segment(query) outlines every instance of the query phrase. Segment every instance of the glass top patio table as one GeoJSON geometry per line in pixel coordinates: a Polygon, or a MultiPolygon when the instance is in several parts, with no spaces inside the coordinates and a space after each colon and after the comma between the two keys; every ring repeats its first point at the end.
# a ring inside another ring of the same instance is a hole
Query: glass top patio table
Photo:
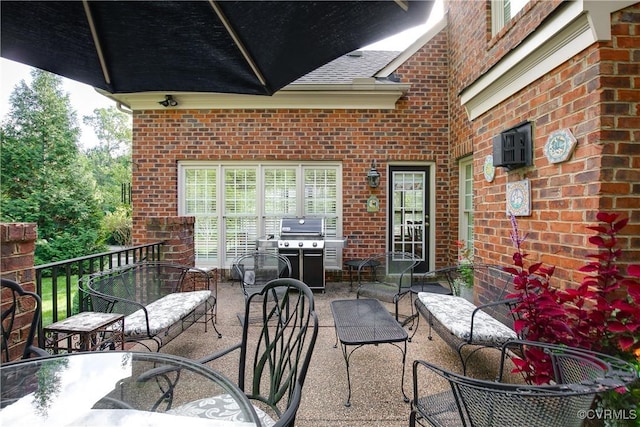
{"type": "Polygon", "coordinates": [[[227,427],[246,427],[259,425],[258,417],[246,396],[236,385],[215,370],[187,359],[160,353],[152,353],[118,351],[86,352],[25,360],[0,366],[1,391],[0,396],[0,426],[75,426],[80,425],[103,426],[173,426],[177,425],[227,427]],[[225,394],[224,407],[198,411],[194,402],[225,394]]]}

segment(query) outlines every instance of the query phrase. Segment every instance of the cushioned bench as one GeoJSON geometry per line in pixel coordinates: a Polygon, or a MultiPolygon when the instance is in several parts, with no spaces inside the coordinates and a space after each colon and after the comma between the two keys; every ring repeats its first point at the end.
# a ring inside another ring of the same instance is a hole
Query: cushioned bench
{"type": "Polygon", "coordinates": [[[144,262],[104,271],[91,275],[83,288],[90,297],[91,310],[99,312],[119,313],[124,315],[124,333],[126,341],[136,341],[150,349],[145,341],[150,340],[156,343],[157,350],[194,323],[205,322],[205,331],[209,320],[220,337],[215,324],[216,304],[216,294],[209,275],[206,271],[191,267],[158,262],[144,262]]]}
{"type": "Polygon", "coordinates": [[[468,359],[478,350],[488,347],[501,348],[503,344],[512,339],[519,338],[513,329],[513,317],[511,310],[517,299],[506,299],[478,306],[458,296],[424,292],[420,292],[415,302],[416,309],[427,321],[429,325],[428,339],[432,339],[432,330],[436,331],[441,338],[457,351],[465,372],[468,359]],[[478,346],[464,357],[463,350],[464,346],[478,346]]]}

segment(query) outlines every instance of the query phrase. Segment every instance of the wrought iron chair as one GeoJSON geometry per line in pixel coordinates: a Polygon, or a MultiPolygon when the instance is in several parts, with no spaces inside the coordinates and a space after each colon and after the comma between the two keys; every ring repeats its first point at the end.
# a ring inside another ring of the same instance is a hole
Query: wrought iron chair
{"type": "Polygon", "coordinates": [[[261,292],[267,282],[279,278],[290,278],[292,271],[292,267],[288,258],[276,253],[261,251],[255,251],[243,255],[234,260],[232,266],[232,272],[240,281],[244,294],[247,299],[254,294],[261,292]]]}
{"type": "MultiPolygon", "coordinates": [[[[291,278],[281,278],[268,282],[260,292],[249,296],[245,305],[245,318],[259,313],[262,321],[260,326],[243,322],[242,342],[230,348],[197,360],[201,363],[208,363],[239,349],[240,353],[238,385],[252,401],[263,426],[293,426],[300,403],[302,390],[318,333],[318,320],[314,307],[314,297],[310,288],[301,281],[291,278]],[[254,303],[254,299],[260,298],[260,303],[254,303]]],[[[193,402],[187,407],[174,409],[174,414],[182,410],[192,413],[195,407],[205,417],[208,410],[219,407],[223,404],[224,396],[214,396],[209,399],[193,402]]]]}
{"type": "Polygon", "coordinates": [[[422,360],[415,360],[413,366],[413,399],[409,426],[422,425],[442,426],[446,425],[510,427],[516,425],[526,425],[530,427],[553,427],[581,426],[584,417],[579,416],[589,410],[596,394],[624,386],[638,377],[633,365],[617,358],[586,350],[530,341],[514,340],[503,347],[499,375],[497,381],[488,381],[457,374],[422,360]],[[540,351],[547,356],[555,377],[549,384],[541,385],[524,384],[504,381],[505,363],[513,356],[533,349],[540,351]],[[430,393],[423,393],[428,389],[430,393]]]}
{"type": "Polygon", "coordinates": [[[363,261],[358,268],[358,281],[357,298],[373,298],[383,302],[394,304],[394,318],[404,326],[408,323],[412,323],[414,318],[413,313],[406,315],[404,320],[400,322],[399,303],[403,297],[410,294],[413,278],[413,271],[419,261],[413,254],[404,252],[387,252],[383,254],[375,255],[363,261]]]}
{"type": "Polygon", "coordinates": [[[2,302],[1,327],[2,340],[1,343],[2,363],[11,361],[9,347],[15,337],[19,334],[24,337],[24,332],[18,332],[25,324],[23,320],[17,321],[17,317],[24,312],[28,312],[31,317],[23,347],[21,359],[26,359],[32,356],[50,356],[47,352],[39,346],[36,339],[42,311],[41,299],[38,295],[32,292],[24,290],[21,285],[12,280],[1,278],[2,302]]]}

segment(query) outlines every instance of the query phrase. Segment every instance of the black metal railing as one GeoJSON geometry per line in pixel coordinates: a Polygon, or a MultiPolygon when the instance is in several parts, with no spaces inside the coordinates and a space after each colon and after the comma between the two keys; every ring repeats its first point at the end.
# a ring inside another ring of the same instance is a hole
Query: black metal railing
{"type": "Polygon", "coordinates": [[[81,290],[82,278],[97,272],[142,261],[160,261],[162,241],[143,245],[134,246],[97,254],[41,265],[35,267],[36,279],[36,292],[43,300],[43,312],[47,312],[47,319],[41,319],[41,324],[47,325],[66,318],[79,312],[87,311],[87,303],[81,290]],[[51,296],[43,294],[43,278],[51,279],[51,296]],[[52,315],[48,317],[49,307],[49,301],[51,301],[51,309],[52,315]],[[59,298],[64,298],[64,303],[59,302],[59,298]]]}

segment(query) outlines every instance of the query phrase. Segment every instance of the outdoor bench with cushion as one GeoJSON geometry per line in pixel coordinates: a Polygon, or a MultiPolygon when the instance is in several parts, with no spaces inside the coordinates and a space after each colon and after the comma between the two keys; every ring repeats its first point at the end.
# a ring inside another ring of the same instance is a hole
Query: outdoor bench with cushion
{"type": "Polygon", "coordinates": [[[429,327],[428,339],[432,339],[432,330],[435,330],[438,335],[458,353],[463,367],[463,372],[466,372],[467,361],[478,350],[489,347],[499,348],[508,341],[518,337],[513,328],[513,315],[511,311],[518,299],[504,299],[477,306],[463,298],[458,296],[424,292],[420,292],[415,302],[416,310],[427,320],[429,327]],[[478,346],[464,357],[462,349],[467,346],[478,346]]]}
{"type": "Polygon", "coordinates": [[[145,342],[149,340],[155,342],[158,350],[194,323],[201,322],[205,323],[205,333],[209,320],[220,338],[215,324],[216,308],[216,294],[210,276],[206,271],[192,267],[159,262],[141,262],[92,274],[84,284],[84,290],[90,297],[89,303],[92,311],[111,313],[118,313],[124,315],[124,330],[125,340],[129,342],[138,342],[151,350],[145,342]]]}

